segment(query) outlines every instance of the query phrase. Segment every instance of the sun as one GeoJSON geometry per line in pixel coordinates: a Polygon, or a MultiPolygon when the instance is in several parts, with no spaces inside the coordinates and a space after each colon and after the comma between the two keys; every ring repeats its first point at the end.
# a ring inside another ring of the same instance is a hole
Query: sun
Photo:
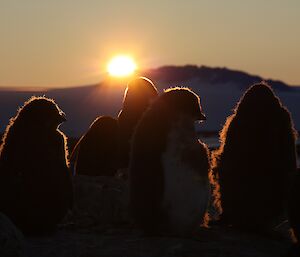
{"type": "Polygon", "coordinates": [[[108,69],[108,73],[112,76],[122,77],[123,76],[128,76],[132,74],[133,74],[136,69],[136,65],[134,61],[131,57],[123,55],[121,55],[114,57],[109,63],[107,69],[108,69]]]}

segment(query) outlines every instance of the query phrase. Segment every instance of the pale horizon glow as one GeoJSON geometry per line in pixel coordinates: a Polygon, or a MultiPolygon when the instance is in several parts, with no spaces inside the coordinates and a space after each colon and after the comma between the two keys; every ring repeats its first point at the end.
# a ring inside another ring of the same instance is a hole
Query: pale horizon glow
{"type": "Polygon", "coordinates": [[[239,70],[268,79],[281,80],[291,85],[300,85],[300,35],[299,31],[300,17],[300,0],[269,0],[265,1],[257,0],[246,1],[234,0],[221,1],[209,0],[179,0],[175,2],[170,0],[154,0],[150,1],[96,0],[62,0],[58,1],[48,0],[39,1],[33,0],[1,0],[0,5],[0,28],[1,36],[0,59],[0,87],[24,86],[29,87],[61,87],[87,85],[98,83],[107,76],[107,61],[117,53],[133,53],[140,70],[168,65],[191,65],[215,67],[226,67],[230,69],[239,70]]]}
{"type": "Polygon", "coordinates": [[[120,77],[132,75],[136,69],[137,66],[136,65],[134,61],[131,57],[123,55],[118,55],[111,60],[108,65],[108,73],[112,76],[120,77]]]}

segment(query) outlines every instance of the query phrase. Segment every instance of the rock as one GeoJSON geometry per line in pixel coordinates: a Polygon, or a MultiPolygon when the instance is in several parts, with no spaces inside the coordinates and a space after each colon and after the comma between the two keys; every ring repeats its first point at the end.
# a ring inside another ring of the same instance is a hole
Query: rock
{"type": "Polygon", "coordinates": [[[24,239],[22,234],[9,219],[9,218],[4,215],[4,214],[0,213],[0,256],[3,257],[15,257],[24,256],[24,239]]]}

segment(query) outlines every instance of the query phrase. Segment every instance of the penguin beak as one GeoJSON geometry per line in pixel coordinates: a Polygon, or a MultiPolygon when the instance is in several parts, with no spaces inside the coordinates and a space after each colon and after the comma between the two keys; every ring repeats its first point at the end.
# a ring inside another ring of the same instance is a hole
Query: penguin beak
{"type": "Polygon", "coordinates": [[[59,121],[61,122],[59,123],[62,123],[66,121],[66,119],[65,114],[61,114],[60,117],[59,121]]]}
{"type": "Polygon", "coordinates": [[[202,122],[206,120],[207,120],[207,119],[204,113],[201,112],[199,117],[198,118],[199,121],[202,122]]]}

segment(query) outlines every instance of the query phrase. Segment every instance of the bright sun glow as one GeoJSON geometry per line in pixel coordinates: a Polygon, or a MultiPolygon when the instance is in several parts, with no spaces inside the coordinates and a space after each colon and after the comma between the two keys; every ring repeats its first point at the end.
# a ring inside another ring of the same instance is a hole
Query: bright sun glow
{"type": "Polygon", "coordinates": [[[136,67],[136,65],[134,61],[131,57],[125,56],[117,56],[113,58],[108,65],[108,71],[111,76],[126,76],[130,75],[135,71],[136,67]]]}

